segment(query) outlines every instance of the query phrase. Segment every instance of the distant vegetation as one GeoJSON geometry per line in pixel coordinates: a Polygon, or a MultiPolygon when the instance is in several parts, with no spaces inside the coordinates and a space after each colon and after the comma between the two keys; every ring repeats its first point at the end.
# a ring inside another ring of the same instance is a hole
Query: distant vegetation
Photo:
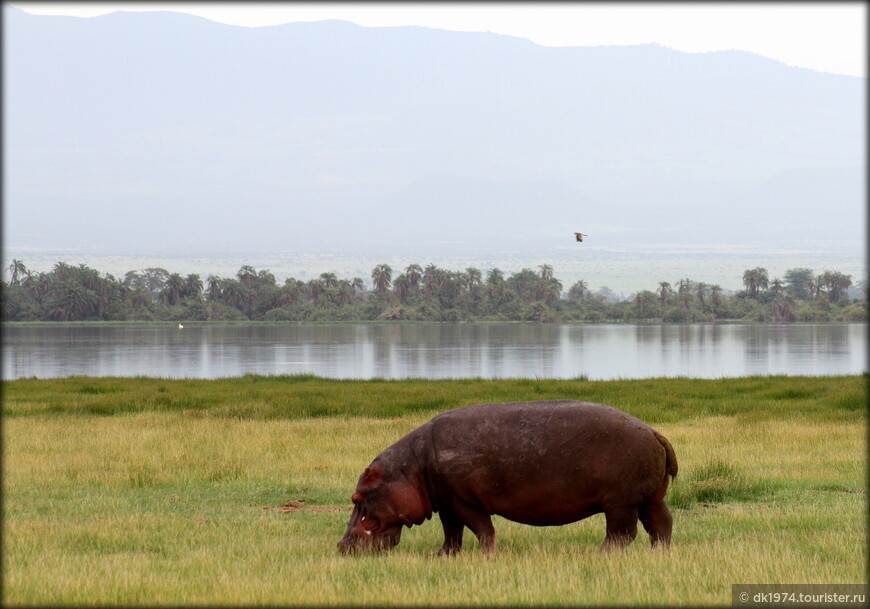
{"type": "Polygon", "coordinates": [[[674,283],[661,281],[620,301],[605,287],[593,293],[582,279],[565,290],[549,264],[505,275],[501,269],[452,271],[429,265],[412,264],[397,274],[388,264],[379,264],[371,271],[371,288],[360,278],[339,278],[333,273],[323,273],[316,279],[303,281],[290,277],[279,285],[271,272],[244,265],[234,277],[225,278],[209,275],[205,281],[197,274],[182,275],[158,268],[128,271],[121,279],[82,264],[75,266],[60,261],[48,272],[31,272],[20,259],[7,266],[11,281],[2,283],[2,321],[402,321],[424,321],[645,322],[686,323],[734,320],[757,322],[786,322],[867,321],[867,297],[865,285],[861,298],[851,298],[847,291],[853,285],[851,276],[827,270],[818,275],[808,268],[789,269],[782,278],[769,278],[766,268],[747,269],[741,278],[745,289],[729,294],[719,286],[684,278],[674,283]]]}

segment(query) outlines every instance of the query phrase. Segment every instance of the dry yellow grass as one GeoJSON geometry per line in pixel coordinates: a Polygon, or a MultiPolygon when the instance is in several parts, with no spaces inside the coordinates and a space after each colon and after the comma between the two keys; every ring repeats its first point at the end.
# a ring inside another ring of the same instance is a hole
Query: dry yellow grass
{"type": "Polygon", "coordinates": [[[681,470],[676,485],[688,509],[676,509],[672,550],[651,549],[644,533],[625,551],[602,554],[597,551],[605,531],[602,515],[566,527],[536,528],[495,519],[500,548],[491,559],[481,554],[469,532],[462,555],[447,559],[433,556],[442,541],[438,519],[404,532],[401,544],[390,555],[343,557],[334,549],[349,516],[346,508],[359,471],[384,448],[429,418],[432,412],[386,418],[337,416],[311,419],[271,420],[195,417],[180,412],[147,412],[112,416],[54,415],[4,419],[4,603],[11,605],[91,604],[448,605],[665,605],[730,604],[732,583],[862,583],[866,572],[866,440],[864,420],[823,422],[818,416],[783,420],[752,416],[704,416],[656,425],[676,447],[681,470]],[[700,484],[722,483],[726,498],[706,504],[691,500],[700,484]],[[274,509],[292,501],[303,510],[289,511],[274,509]],[[719,481],[703,477],[709,471],[724,473],[719,481]]]}

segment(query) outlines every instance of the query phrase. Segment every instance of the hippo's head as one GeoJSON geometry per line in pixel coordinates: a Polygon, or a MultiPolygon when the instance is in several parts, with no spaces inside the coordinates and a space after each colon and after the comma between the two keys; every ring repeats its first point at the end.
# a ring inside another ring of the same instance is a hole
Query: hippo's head
{"type": "Polygon", "coordinates": [[[373,464],[361,474],[355,493],[351,497],[354,507],[344,537],[337,545],[342,554],[360,550],[390,550],[399,543],[403,525],[409,527],[423,522],[426,518],[431,516],[431,510],[427,510],[419,491],[413,483],[402,475],[389,476],[382,465],[373,464]]]}

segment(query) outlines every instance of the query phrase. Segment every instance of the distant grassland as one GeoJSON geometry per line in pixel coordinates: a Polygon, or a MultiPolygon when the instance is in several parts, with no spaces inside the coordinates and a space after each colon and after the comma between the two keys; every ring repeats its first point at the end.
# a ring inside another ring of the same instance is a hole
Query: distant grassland
{"type": "Polygon", "coordinates": [[[64,379],[11,381],[3,383],[3,602],[7,605],[95,604],[336,605],[731,605],[731,583],[862,583],[866,581],[866,375],[830,377],[753,377],[732,379],[570,380],[334,380],[305,376],[196,380],[73,377],[64,379]],[[605,524],[601,515],[565,527],[537,528],[494,519],[500,544],[494,558],[484,557],[469,531],[462,555],[454,558],[435,557],[442,535],[437,519],[404,532],[401,544],[389,555],[342,557],[335,548],[348,519],[349,497],[361,471],[381,450],[438,412],[471,403],[570,398],[610,404],[646,420],[671,439],[681,470],[668,498],[676,520],[671,551],[652,550],[643,531],[626,551],[599,554],[605,524]]]}

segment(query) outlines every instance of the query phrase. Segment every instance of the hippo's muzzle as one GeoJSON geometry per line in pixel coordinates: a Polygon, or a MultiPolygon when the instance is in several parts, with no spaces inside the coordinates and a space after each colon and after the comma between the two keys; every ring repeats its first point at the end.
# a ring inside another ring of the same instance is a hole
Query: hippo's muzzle
{"type": "Polygon", "coordinates": [[[400,535],[370,535],[366,534],[362,535],[348,533],[338,542],[337,547],[342,554],[347,554],[367,552],[371,552],[388,551],[392,549],[399,543],[400,535]]]}
{"type": "Polygon", "coordinates": [[[341,553],[346,554],[357,552],[385,551],[390,550],[398,544],[401,536],[402,524],[392,524],[384,526],[379,526],[374,530],[366,527],[366,518],[359,507],[355,505],[345,535],[337,545],[341,553]]]}

